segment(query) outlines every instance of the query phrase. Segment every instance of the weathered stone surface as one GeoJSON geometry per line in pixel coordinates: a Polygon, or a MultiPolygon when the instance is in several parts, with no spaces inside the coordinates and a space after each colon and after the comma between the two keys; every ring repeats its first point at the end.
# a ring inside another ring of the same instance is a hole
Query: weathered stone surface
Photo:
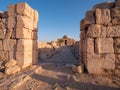
{"type": "Polygon", "coordinates": [[[16,21],[14,16],[10,16],[9,18],[8,16],[8,26],[6,27],[10,28],[14,28],[16,24],[16,21]]]}
{"type": "Polygon", "coordinates": [[[3,44],[1,39],[0,42],[0,50],[3,50],[3,44]]]}
{"type": "Polygon", "coordinates": [[[3,42],[3,46],[4,50],[9,50],[14,51],[16,48],[16,40],[14,39],[4,39],[3,42]]]}
{"type": "Polygon", "coordinates": [[[120,18],[120,7],[115,7],[117,8],[113,8],[111,12],[112,19],[113,18],[120,18]]]}
{"type": "Polygon", "coordinates": [[[0,28],[0,39],[4,39],[5,38],[6,30],[5,28],[3,29],[0,28]]]}
{"type": "Polygon", "coordinates": [[[120,0],[115,0],[115,5],[116,7],[120,7],[120,0]]]}
{"type": "Polygon", "coordinates": [[[0,51],[0,61],[8,61],[8,51],[0,51]]]}
{"type": "Polygon", "coordinates": [[[16,38],[21,39],[32,39],[32,31],[28,29],[24,28],[16,28],[16,38]]]}
{"type": "Polygon", "coordinates": [[[86,34],[88,38],[93,38],[106,37],[106,27],[105,27],[101,25],[95,24],[93,24],[89,26],[86,34]]]}
{"type": "Polygon", "coordinates": [[[23,68],[27,67],[31,65],[32,65],[32,52],[31,51],[29,52],[16,52],[16,58],[18,66],[22,67],[23,68]]]}
{"type": "Polygon", "coordinates": [[[8,39],[10,39],[11,38],[13,33],[13,29],[8,29],[6,33],[6,34],[5,38],[8,39]]]}
{"type": "Polygon", "coordinates": [[[37,23],[39,19],[39,15],[37,11],[35,9],[34,11],[34,21],[37,21],[37,23]]]}
{"type": "Polygon", "coordinates": [[[20,71],[20,67],[16,65],[17,66],[10,67],[5,69],[5,74],[10,75],[14,74],[20,71]]]}
{"type": "Polygon", "coordinates": [[[73,72],[79,73],[83,73],[84,72],[84,68],[83,64],[79,65],[77,65],[73,64],[72,67],[73,72]]]}
{"type": "Polygon", "coordinates": [[[92,7],[94,8],[92,9],[96,10],[97,8],[102,9],[112,9],[114,7],[114,3],[109,2],[106,2],[98,4],[92,7]]]}
{"type": "Polygon", "coordinates": [[[80,39],[85,39],[86,37],[86,32],[87,31],[83,30],[81,31],[80,32],[80,39]]]}
{"type": "Polygon", "coordinates": [[[36,31],[32,31],[32,39],[35,40],[39,37],[37,37],[37,32],[36,31]]]}
{"type": "Polygon", "coordinates": [[[16,5],[9,5],[8,8],[8,16],[15,16],[16,15],[15,8],[16,5]]]}
{"type": "Polygon", "coordinates": [[[32,30],[33,30],[33,20],[32,22],[30,18],[25,16],[17,15],[17,21],[20,21],[18,22],[17,23],[17,28],[26,28],[32,30]]]}
{"type": "Polygon", "coordinates": [[[38,29],[38,21],[34,21],[33,24],[33,31],[36,31],[37,33],[38,29]]]}
{"type": "Polygon", "coordinates": [[[106,24],[110,23],[111,20],[110,11],[109,9],[96,9],[95,15],[96,17],[96,23],[99,24],[108,25],[106,24]]]}
{"type": "Polygon", "coordinates": [[[37,64],[38,62],[38,51],[36,50],[37,51],[33,51],[32,54],[32,64],[37,64]]]}
{"type": "Polygon", "coordinates": [[[37,40],[32,40],[32,50],[34,51],[38,50],[38,45],[37,40]]]}
{"type": "Polygon", "coordinates": [[[16,65],[17,63],[17,61],[13,59],[11,59],[4,65],[7,67],[12,67],[16,65]]]}
{"type": "Polygon", "coordinates": [[[16,59],[16,55],[15,50],[13,51],[9,51],[9,56],[8,54],[9,58],[10,59],[16,59]]]}
{"type": "Polygon", "coordinates": [[[92,38],[87,38],[86,41],[86,45],[87,43],[86,47],[87,49],[86,53],[92,53],[90,54],[94,53],[94,39],[92,38]]]}
{"type": "Polygon", "coordinates": [[[32,46],[33,48],[33,40],[27,39],[19,39],[17,42],[17,51],[20,52],[28,51],[32,51],[33,50],[32,46]]]}
{"type": "Polygon", "coordinates": [[[115,68],[115,54],[105,54],[100,57],[104,58],[102,60],[102,68],[108,70],[114,70],[115,68]]]}
{"type": "Polygon", "coordinates": [[[91,10],[89,11],[87,11],[86,14],[84,21],[85,26],[87,23],[87,25],[91,24],[95,24],[95,16],[94,18],[95,14],[94,16],[95,12],[91,10]]]}
{"type": "Polygon", "coordinates": [[[31,7],[26,3],[18,3],[17,6],[17,13],[20,15],[25,15],[31,18],[34,17],[34,13],[31,7]]]}
{"type": "Polygon", "coordinates": [[[107,37],[120,37],[120,26],[110,26],[112,27],[108,27],[107,30],[107,37]]]}
{"type": "Polygon", "coordinates": [[[97,53],[109,53],[107,54],[111,53],[114,53],[113,44],[113,39],[111,38],[97,38],[95,42],[96,46],[96,49],[97,53]]]}
{"type": "Polygon", "coordinates": [[[86,66],[89,73],[94,74],[101,75],[102,73],[102,64],[100,58],[100,56],[96,54],[87,54],[87,66],[86,66]]]}
{"type": "Polygon", "coordinates": [[[114,41],[114,45],[115,53],[118,53],[116,54],[120,53],[120,38],[115,38],[114,41]]]}
{"type": "Polygon", "coordinates": [[[112,25],[120,25],[120,18],[113,18],[112,21],[112,25]]]}

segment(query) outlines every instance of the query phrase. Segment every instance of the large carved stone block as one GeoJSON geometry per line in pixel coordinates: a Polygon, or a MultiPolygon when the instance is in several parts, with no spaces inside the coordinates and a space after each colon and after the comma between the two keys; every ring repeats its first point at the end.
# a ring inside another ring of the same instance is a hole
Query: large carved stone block
{"type": "Polygon", "coordinates": [[[3,42],[3,46],[4,50],[8,50],[12,51],[16,50],[16,40],[14,39],[4,39],[3,42]]]}
{"type": "Polygon", "coordinates": [[[8,61],[8,51],[0,51],[0,61],[8,61]]]}
{"type": "Polygon", "coordinates": [[[16,28],[16,38],[21,39],[32,39],[32,31],[26,28],[16,28]]]}
{"type": "Polygon", "coordinates": [[[28,52],[16,52],[16,59],[19,66],[23,68],[27,67],[31,65],[32,65],[32,51],[28,52]]]}
{"type": "Polygon", "coordinates": [[[8,28],[11,28],[9,29],[14,28],[15,28],[16,22],[16,21],[14,16],[10,16],[9,18],[8,16],[8,28]]]}
{"type": "Polygon", "coordinates": [[[0,42],[0,50],[3,50],[3,44],[1,39],[0,42]]]}
{"type": "Polygon", "coordinates": [[[87,32],[86,36],[87,34],[87,37],[92,38],[106,37],[106,27],[105,27],[101,25],[93,24],[89,26],[87,32]]]}
{"type": "Polygon", "coordinates": [[[13,34],[13,29],[8,29],[6,33],[5,39],[6,37],[6,39],[10,39],[14,33],[13,34]]]}
{"type": "Polygon", "coordinates": [[[120,18],[120,7],[115,7],[117,8],[113,8],[111,11],[111,14],[112,18],[120,18]]]}
{"type": "Polygon", "coordinates": [[[110,10],[108,9],[96,9],[95,15],[96,17],[96,23],[99,24],[108,25],[106,24],[110,23],[111,19],[110,10]]]}
{"type": "Polygon", "coordinates": [[[108,27],[107,30],[107,37],[120,37],[120,26],[110,26],[112,27],[108,27]]]}
{"type": "Polygon", "coordinates": [[[98,38],[95,40],[96,48],[96,52],[99,53],[108,53],[106,54],[114,53],[113,44],[113,38],[98,38]]]}
{"type": "Polygon", "coordinates": [[[17,28],[26,28],[32,30],[33,30],[33,21],[29,18],[25,16],[17,15],[17,22],[18,20],[17,24],[17,28]]]}
{"type": "Polygon", "coordinates": [[[120,53],[120,38],[115,38],[114,41],[114,45],[115,53],[118,53],[116,54],[120,53]]]}
{"type": "Polygon", "coordinates": [[[102,68],[108,70],[114,70],[115,68],[115,54],[104,54],[100,57],[102,57],[102,68]]]}
{"type": "Polygon", "coordinates": [[[16,10],[15,12],[16,5],[9,5],[8,8],[8,16],[15,16],[16,14],[16,10]]]}
{"type": "Polygon", "coordinates": [[[17,51],[20,52],[28,51],[32,51],[33,50],[32,46],[33,48],[33,40],[27,39],[19,39],[17,42],[17,51]]]}

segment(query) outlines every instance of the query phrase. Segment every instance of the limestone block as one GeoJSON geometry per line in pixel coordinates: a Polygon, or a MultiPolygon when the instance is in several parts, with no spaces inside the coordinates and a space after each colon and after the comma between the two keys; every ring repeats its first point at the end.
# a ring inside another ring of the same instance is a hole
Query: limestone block
{"type": "Polygon", "coordinates": [[[95,15],[96,17],[96,23],[99,24],[108,25],[106,24],[110,23],[111,19],[110,10],[108,9],[96,9],[95,15]]]}
{"type": "Polygon", "coordinates": [[[27,15],[25,16],[32,18],[30,17],[34,17],[34,13],[31,7],[26,3],[18,3],[17,6],[17,14],[20,15],[27,15]]]}
{"type": "Polygon", "coordinates": [[[8,8],[8,16],[15,16],[16,14],[16,13],[15,9],[16,5],[9,5],[8,8]]]}
{"type": "Polygon", "coordinates": [[[32,51],[28,52],[16,52],[16,58],[18,66],[20,66],[22,68],[28,67],[28,66],[32,65],[32,51]]]}
{"type": "Polygon", "coordinates": [[[73,64],[72,67],[73,72],[80,73],[80,74],[84,72],[84,68],[83,64],[79,65],[77,65],[73,64]]]}
{"type": "Polygon", "coordinates": [[[38,29],[38,21],[34,21],[33,24],[33,31],[36,31],[37,33],[38,29]]]}
{"type": "Polygon", "coordinates": [[[16,21],[14,16],[10,16],[9,18],[8,16],[8,26],[6,27],[10,28],[14,28],[16,24],[16,21]]]}
{"type": "Polygon", "coordinates": [[[14,39],[4,39],[3,42],[3,46],[4,50],[9,50],[13,51],[16,50],[16,40],[14,39]]]}
{"type": "Polygon", "coordinates": [[[0,39],[4,39],[5,38],[6,30],[5,28],[3,29],[0,28],[0,39]]]}
{"type": "Polygon", "coordinates": [[[86,45],[86,39],[81,39],[80,42],[80,51],[85,52],[87,51],[87,45],[86,47],[87,43],[86,45]]]}
{"type": "Polygon", "coordinates": [[[112,21],[112,25],[120,25],[120,18],[113,18],[112,21]]]}
{"type": "Polygon", "coordinates": [[[115,0],[115,7],[120,7],[120,0],[115,0]]]}
{"type": "Polygon", "coordinates": [[[34,10],[34,21],[38,22],[39,18],[39,14],[38,14],[37,10],[34,10]]]}
{"type": "Polygon", "coordinates": [[[114,3],[109,2],[106,2],[98,4],[92,7],[94,8],[92,9],[96,10],[97,8],[102,9],[110,9],[114,7],[114,3]]]}
{"type": "Polygon", "coordinates": [[[107,30],[107,37],[120,37],[120,26],[110,26],[112,27],[108,27],[107,30]]]}
{"type": "Polygon", "coordinates": [[[30,18],[25,16],[17,15],[17,22],[18,20],[17,24],[17,28],[26,28],[32,30],[33,30],[33,22],[30,18]]]}
{"type": "Polygon", "coordinates": [[[0,51],[0,61],[8,61],[8,51],[0,51]]]}
{"type": "Polygon", "coordinates": [[[33,51],[32,54],[32,64],[37,64],[38,62],[38,51],[36,50],[37,51],[33,51]]]}
{"type": "Polygon", "coordinates": [[[115,68],[115,54],[105,54],[102,56],[100,57],[103,57],[102,62],[102,68],[108,70],[114,70],[115,68]]]}
{"type": "Polygon", "coordinates": [[[36,31],[32,31],[32,38],[33,40],[37,40],[38,36],[37,38],[37,32],[36,31]]]}
{"type": "Polygon", "coordinates": [[[91,24],[95,24],[95,20],[94,13],[96,13],[92,10],[90,10],[86,12],[86,15],[84,21],[85,26],[87,23],[87,25],[91,24]]]}
{"type": "Polygon", "coordinates": [[[118,53],[116,54],[120,53],[120,38],[115,38],[114,41],[114,45],[115,53],[118,53]]]}
{"type": "Polygon", "coordinates": [[[17,63],[17,61],[13,59],[11,59],[4,65],[7,67],[12,67],[16,65],[17,63]]]}
{"type": "Polygon", "coordinates": [[[105,27],[101,25],[95,24],[93,24],[89,26],[86,34],[88,36],[86,37],[93,38],[106,37],[106,27],[105,27]]]}
{"type": "Polygon", "coordinates": [[[26,28],[16,28],[16,38],[21,39],[32,39],[32,31],[26,28]]]}
{"type": "Polygon", "coordinates": [[[8,54],[9,58],[10,59],[16,59],[16,55],[15,50],[13,51],[9,51],[9,56],[8,54]]]}
{"type": "Polygon", "coordinates": [[[10,75],[14,74],[20,71],[20,67],[16,65],[12,67],[10,67],[5,69],[5,74],[10,75]]]}
{"type": "Polygon", "coordinates": [[[17,51],[21,52],[28,51],[32,51],[33,47],[32,49],[33,45],[33,40],[27,39],[19,39],[17,42],[17,51]]]}
{"type": "Polygon", "coordinates": [[[87,54],[87,68],[88,72],[92,74],[101,75],[102,73],[102,65],[101,60],[99,54],[87,54]]]}
{"type": "Polygon", "coordinates": [[[0,51],[3,50],[3,44],[1,39],[0,42],[0,51]]]}
{"type": "Polygon", "coordinates": [[[113,44],[113,38],[99,38],[95,39],[95,41],[96,49],[97,53],[114,53],[113,44]]]}
{"type": "Polygon", "coordinates": [[[11,38],[13,33],[13,29],[8,29],[6,33],[6,34],[5,38],[8,39],[10,39],[11,38]]]}
{"type": "Polygon", "coordinates": [[[39,50],[38,49],[38,45],[37,40],[32,40],[32,47],[31,47],[33,51],[39,50]]]}
{"type": "Polygon", "coordinates": [[[80,39],[85,39],[86,38],[86,34],[85,30],[81,30],[83,31],[80,31],[80,39]]]}
{"type": "Polygon", "coordinates": [[[113,8],[111,11],[111,14],[112,18],[120,18],[120,7],[115,7],[117,8],[113,8]]]}
{"type": "Polygon", "coordinates": [[[87,46],[86,44],[87,51],[85,52],[90,53],[92,53],[90,54],[94,53],[94,39],[92,38],[87,38],[86,42],[87,46]]]}

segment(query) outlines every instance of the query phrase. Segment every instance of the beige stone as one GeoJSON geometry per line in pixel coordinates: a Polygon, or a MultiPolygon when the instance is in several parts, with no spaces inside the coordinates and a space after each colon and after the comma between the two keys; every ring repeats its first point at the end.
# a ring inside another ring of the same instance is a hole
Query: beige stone
{"type": "Polygon", "coordinates": [[[110,24],[111,19],[110,10],[108,9],[96,9],[95,15],[96,17],[96,23],[99,24],[108,25],[109,22],[110,24]]]}
{"type": "Polygon", "coordinates": [[[87,37],[86,42],[87,46],[86,44],[87,51],[85,51],[85,52],[93,54],[91,53],[94,53],[94,39],[92,38],[88,38],[87,37]]]}
{"type": "Polygon", "coordinates": [[[112,25],[120,25],[120,18],[113,18],[112,21],[112,25]]]}
{"type": "Polygon", "coordinates": [[[102,60],[102,68],[108,70],[114,70],[115,68],[115,54],[105,54],[100,57],[104,58],[102,60]]]}
{"type": "Polygon", "coordinates": [[[17,51],[20,52],[28,51],[32,51],[33,50],[32,46],[33,48],[33,40],[27,39],[19,39],[17,42],[17,51]]]}
{"type": "Polygon", "coordinates": [[[10,67],[5,69],[5,74],[10,75],[14,74],[20,71],[20,67],[16,65],[17,66],[10,67]]]}
{"type": "Polygon", "coordinates": [[[37,64],[38,62],[38,51],[36,50],[37,51],[33,51],[32,54],[32,64],[37,64]]]}
{"type": "Polygon", "coordinates": [[[112,27],[108,27],[107,30],[107,37],[120,37],[120,26],[110,26],[112,27]]]}
{"type": "Polygon", "coordinates": [[[3,50],[3,44],[1,39],[0,42],[0,50],[3,50]]]}
{"type": "Polygon", "coordinates": [[[39,18],[39,14],[38,14],[37,10],[34,10],[34,21],[38,22],[39,18]]]}
{"type": "Polygon", "coordinates": [[[34,21],[33,24],[33,31],[36,31],[37,33],[38,29],[38,21],[34,21]]]}
{"type": "Polygon", "coordinates": [[[102,73],[102,65],[100,57],[98,54],[87,54],[87,68],[88,72],[92,74],[101,75],[102,73]]]}
{"type": "Polygon", "coordinates": [[[84,68],[83,64],[79,65],[77,65],[73,64],[72,67],[73,72],[80,73],[80,74],[84,72],[84,68]]]}
{"type": "Polygon", "coordinates": [[[9,18],[8,16],[8,26],[6,27],[10,28],[14,28],[16,24],[16,21],[14,16],[10,16],[9,18]]]}
{"type": "Polygon", "coordinates": [[[17,61],[13,59],[11,59],[4,65],[7,67],[12,67],[16,65],[17,63],[17,61]]]}
{"type": "Polygon", "coordinates": [[[92,10],[90,10],[86,12],[86,15],[84,21],[85,26],[87,23],[87,25],[91,24],[95,24],[95,22],[94,11],[92,10]]]}
{"type": "Polygon", "coordinates": [[[0,51],[0,61],[8,61],[8,51],[0,51]]]}
{"type": "Polygon", "coordinates": [[[13,29],[8,29],[6,33],[6,34],[5,38],[8,39],[10,39],[11,38],[13,33],[13,29]]]}
{"type": "Polygon", "coordinates": [[[0,39],[4,39],[5,38],[6,30],[5,28],[3,29],[0,28],[0,39]]]}
{"type": "Polygon", "coordinates": [[[37,40],[38,39],[37,34],[37,32],[36,31],[32,31],[32,38],[33,40],[37,40]]]}
{"type": "Polygon", "coordinates": [[[18,66],[20,66],[22,68],[28,67],[28,66],[32,65],[32,51],[28,52],[16,52],[16,58],[18,66]]]}
{"type": "Polygon", "coordinates": [[[9,58],[10,59],[16,59],[16,55],[15,50],[13,51],[9,51],[9,56],[8,54],[9,58]]]}
{"type": "Polygon", "coordinates": [[[120,18],[120,7],[115,7],[117,8],[113,8],[111,11],[111,14],[112,18],[120,18]]]}
{"type": "Polygon", "coordinates": [[[38,45],[37,40],[32,40],[32,50],[34,51],[38,50],[38,45]]]}
{"type": "Polygon", "coordinates": [[[4,39],[3,42],[3,46],[4,50],[9,50],[14,51],[16,48],[16,40],[14,39],[4,39]]]}
{"type": "Polygon", "coordinates": [[[86,37],[93,38],[106,37],[106,27],[105,27],[101,25],[95,24],[93,24],[89,26],[86,34],[88,36],[86,37]]]}
{"type": "Polygon", "coordinates": [[[28,29],[24,28],[16,28],[16,38],[21,39],[32,39],[33,38],[32,35],[32,31],[28,29]]]}
{"type": "Polygon", "coordinates": [[[115,5],[116,7],[120,7],[120,0],[115,0],[115,5]]]}
{"type": "Polygon", "coordinates": [[[26,28],[32,30],[33,30],[33,22],[30,18],[25,16],[17,15],[17,21],[20,21],[18,22],[17,23],[17,28],[26,28]]]}
{"type": "Polygon", "coordinates": [[[114,45],[115,53],[118,53],[116,54],[120,53],[120,38],[115,38],[114,41],[114,45]]]}
{"type": "Polygon", "coordinates": [[[17,5],[9,5],[8,8],[8,16],[15,16],[16,15],[15,6],[17,5]]]}
{"type": "Polygon", "coordinates": [[[109,53],[114,53],[113,44],[113,39],[111,38],[97,38],[95,42],[96,46],[96,49],[97,53],[106,53],[111,54],[109,53]]]}
{"type": "Polygon", "coordinates": [[[27,15],[25,16],[32,18],[30,17],[34,17],[34,13],[31,7],[26,3],[18,3],[17,6],[17,13],[20,15],[27,15]]]}

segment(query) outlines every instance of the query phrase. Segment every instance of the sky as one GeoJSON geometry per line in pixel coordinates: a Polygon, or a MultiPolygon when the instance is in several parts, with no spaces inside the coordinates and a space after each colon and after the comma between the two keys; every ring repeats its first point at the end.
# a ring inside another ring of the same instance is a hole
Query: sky
{"type": "Polygon", "coordinates": [[[102,2],[111,1],[115,1],[113,0],[0,0],[0,11],[7,11],[7,9],[8,5],[13,4],[15,4],[21,2],[27,2],[32,8],[37,10],[39,14],[38,31],[38,41],[52,41],[58,39],[56,38],[61,38],[65,35],[67,35],[72,38],[76,40],[79,40],[80,28],[80,19],[81,21],[84,17],[87,10],[91,10],[94,5],[102,2]]]}

